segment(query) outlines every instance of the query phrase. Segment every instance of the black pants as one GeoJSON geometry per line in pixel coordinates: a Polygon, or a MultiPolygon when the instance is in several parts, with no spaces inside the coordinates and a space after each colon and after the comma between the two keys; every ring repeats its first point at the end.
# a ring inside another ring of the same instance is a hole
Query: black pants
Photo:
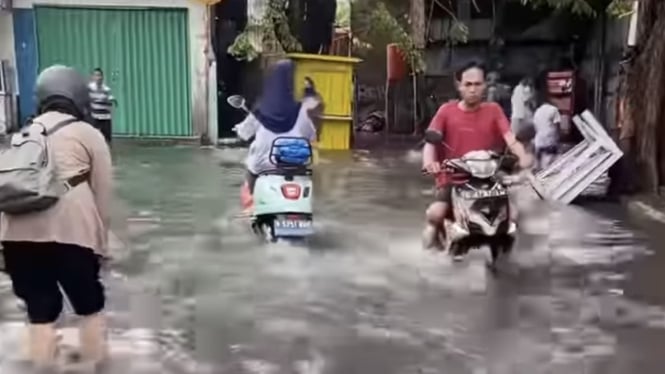
{"type": "Polygon", "coordinates": [[[104,120],[96,119],[95,122],[95,127],[102,132],[103,135],[109,145],[111,143],[112,135],[112,122],[109,118],[109,120],[104,120]]]}
{"type": "Polygon", "coordinates": [[[12,282],[14,293],[25,302],[30,323],[37,324],[52,323],[57,320],[63,309],[63,296],[60,290],[62,288],[77,315],[86,316],[95,314],[103,310],[105,305],[105,298],[104,289],[100,279],[100,259],[92,250],[74,245],[55,243],[17,242],[3,242],[5,265],[12,282]]]}

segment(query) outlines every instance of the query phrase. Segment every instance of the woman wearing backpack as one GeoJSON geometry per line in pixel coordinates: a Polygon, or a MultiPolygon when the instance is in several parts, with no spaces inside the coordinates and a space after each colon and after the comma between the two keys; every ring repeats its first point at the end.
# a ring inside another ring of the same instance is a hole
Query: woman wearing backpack
{"type": "MultiPolygon", "coordinates": [[[[82,359],[97,364],[106,359],[105,318],[102,313],[105,305],[104,289],[100,279],[100,260],[107,246],[107,235],[109,227],[109,209],[112,187],[112,169],[110,151],[102,134],[86,121],[89,114],[89,94],[85,79],[73,69],[62,66],[53,66],[43,71],[37,79],[36,90],[38,112],[36,117],[25,131],[38,131],[37,136],[46,136],[48,162],[53,163],[57,181],[66,187],[55,202],[46,207],[24,212],[4,210],[0,219],[0,239],[3,245],[6,268],[12,282],[14,293],[25,302],[29,321],[29,356],[34,365],[40,368],[48,368],[54,364],[57,345],[55,323],[63,310],[63,291],[77,315],[81,316],[79,327],[82,359]]],[[[12,147],[21,147],[21,139],[29,136],[18,132],[12,142],[12,147]]]]}

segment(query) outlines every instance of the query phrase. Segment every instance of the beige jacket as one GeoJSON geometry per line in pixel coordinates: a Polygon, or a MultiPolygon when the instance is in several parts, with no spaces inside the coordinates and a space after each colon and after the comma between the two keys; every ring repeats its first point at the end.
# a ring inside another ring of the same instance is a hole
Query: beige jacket
{"type": "MultiPolygon", "coordinates": [[[[110,216],[109,210],[112,191],[112,167],[110,151],[101,132],[84,122],[73,122],[48,137],[49,152],[56,165],[59,177],[64,181],[76,176],[90,171],[89,183],[82,183],[67,192],[54,206],[47,210],[28,214],[15,216],[2,214],[0,218],[0,241],[11,241],[54,242],[77,245],[91,249],[102,256],[106,254],[110,216]]],[[[69,116],[55,112],[50,112],[37,117],[35,121],[43,124],[48,128],[55,125],[69,116]]]]}

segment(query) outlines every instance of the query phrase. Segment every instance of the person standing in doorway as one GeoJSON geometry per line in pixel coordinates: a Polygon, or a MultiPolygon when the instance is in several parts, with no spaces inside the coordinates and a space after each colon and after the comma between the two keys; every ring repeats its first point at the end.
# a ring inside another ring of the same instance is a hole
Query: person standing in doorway
{"type": "Polygon", "coordinates": [[[529,144],[530,141],[533,135],[533,107],[534,93],[533,82],[529,77],[525,77],[520,82],[513,90],[511,101],[511,130],[523,144],[529,144]]]}
{"type": "Polygon", "coordinates": [[[95,68],[92,75],[92,79],[88,86],[90,94],[91,110],[91,116],[94,121],[93,125],[99,130],[101,131],[104,137],[109,144],[111,143],[112,123],[112,108],[116,101],[112,94],[111,89],[104,82],[104,74],[102,68],[95,68]]]}
{"type": "Polygon", "coordinates": [[[554,160],[557,156],[559,150],[560,132],[561,116],[558,108],[552,104],[545,93],[539,93],[539,107],[535,112],[533,121],[535,130],[534,144],[538,168],[543,169],[547,168],[554,160]]]}
{"type": "Polygon", "coordinates": [[[497,103],[502,109],[505,115],[510,118],[511,116],[511,106],[510,99],[511,101],[510,87],[502,83],[501,82],[501,77],[500,73],[496,71],[493,71],[487,74],[487,101],[497,103]]]}

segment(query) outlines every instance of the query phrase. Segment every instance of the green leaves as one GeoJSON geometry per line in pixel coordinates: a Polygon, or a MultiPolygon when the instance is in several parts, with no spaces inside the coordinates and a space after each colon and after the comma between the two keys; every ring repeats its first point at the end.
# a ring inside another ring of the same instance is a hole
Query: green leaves
{"type": "Polygon", "coordinates": [[[259,20],[249,20],[247,25],[244,31],[236,37],[233,44],[226,51],[235,57],[239,60],[251,61],[259,57],[261,53],[254,45],[259,44],[262,46],[277,46],[284,52],[298,52],[302,50],[301,44],[291,32],[289,27],[288,18],[286,14],[287,3],[286,0],[269,0],[263,18],[259,20]]]}
{"type": "Polygon", "coordinates": [[[567,9],[576,14],[583,15],[591,16],[595,16],[596,12],[588,0],[518,0],[524,5],[531,5],[537,7],[545,6],[556,9],[567,9]]]}
{"type": "Polygon", "coordinates": [[[337,0],[336,26],[339,27],[345,28],[351,26],[351,0],[341,1],[343,0],[337,0]]]}
{"type": "Polygon", "coordinates": [[[619,18],[630,16],[633,14],[633,5],[632,1],[628,0],[613,0],[607,8],[608,13],[613,16],[619,18]]]}
{"type": "Polygon", "coordinates": [[[584,16],[594,17],[598,16],[599,11],[606,11],[611,15],[617,17],[624,17],[630,15],[632,11],[632,0],[514,0],[520,2],[524,5],[530,5],[537,7],[546,6],[555,9],[566,9],[571,11],[572,13],[584,16]]]}

